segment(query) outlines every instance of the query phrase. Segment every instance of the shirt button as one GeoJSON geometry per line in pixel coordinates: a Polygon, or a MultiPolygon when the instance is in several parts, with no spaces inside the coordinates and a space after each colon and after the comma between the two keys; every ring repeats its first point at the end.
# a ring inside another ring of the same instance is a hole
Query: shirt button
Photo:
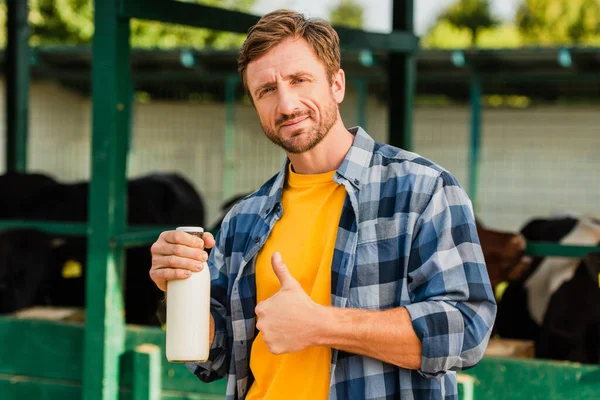
{"type": "Polygon", "coordinates": [[[260,242],[260,238],[259,236],[255,236],[254,239],[255,243],[259,243],[260,242]]]}
{"type": "Polygon", "coordinates": [[[354,179],[354,183],[355,185],[359,185],[360,181],[358,179],[354,179]]]}

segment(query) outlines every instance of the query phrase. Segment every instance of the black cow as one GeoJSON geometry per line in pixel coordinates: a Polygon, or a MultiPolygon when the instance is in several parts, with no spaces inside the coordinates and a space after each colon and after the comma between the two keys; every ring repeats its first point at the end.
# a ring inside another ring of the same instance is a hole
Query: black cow
{"type": "MultiPolygon", "coordinates": [[[[34,305],[85,306],[85,290],[87,238],[46,234],[35,230],[12,230],[3,232],[0,238],[0,310],[5,313],[34,305]],[[73,275],[73,267],[80,272],[73,275]],[[64,272],[71,273],[66,278],[64,272]]],[[[4,200],[5,208],[1,218],[8,219],[38,220],[72,222],[83,222],[87,220],[88,208],[88,184],[84,182],[71,184],[62,184],[41,175],[13,174],[0,177],[0,193],[11,193],[13,200],[4,200]]],[[[155,174],[128,181],[128,223],[150,225],[204,225],[204,206],[201,198],[188,181],[176,174],[155,174]]],[[[148,270],[151,263],[149,245],[132,248],[126,250],[125,301],[127,323],[157,325],[156,308],[163,295],[149,279],[148,270]]]]}
{"type": "MultiPolygon", "coordinates": [[[[523,277],[511,282],[504,293],[499,303],[495,328],[501,337],[530,340],[534,340],[536,357],[590,363],[600,363],[600,288],[598,279],[600,272],[600,256],[593,253],[582,259],[555,257],[534,257],[530,268],[523,277]]],[[[527,240],[552,242],[576,245],[600,245],[600,221],[590,218],[581,218],[573,216],[563,216],[555,218],[532,220],[520,231],[527,240]]]]}

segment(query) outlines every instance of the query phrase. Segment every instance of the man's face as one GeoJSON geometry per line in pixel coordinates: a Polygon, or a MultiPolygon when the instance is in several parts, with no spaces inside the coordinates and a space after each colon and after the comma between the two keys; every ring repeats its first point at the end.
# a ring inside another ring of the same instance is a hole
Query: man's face
{"type": "Polygon", "coordinates": [[[274,47],[262,57],[249,63],[246,72],[246,81],[260,120],[261,125],[268,138],[289,153],[298,154],[311,150],[325,137],[339,116],[338,107],[344,96],[344,74],[341,69],[330,80],[323,65],[312,51],[308,43],[303,39],[289,39],[274,47]]]}

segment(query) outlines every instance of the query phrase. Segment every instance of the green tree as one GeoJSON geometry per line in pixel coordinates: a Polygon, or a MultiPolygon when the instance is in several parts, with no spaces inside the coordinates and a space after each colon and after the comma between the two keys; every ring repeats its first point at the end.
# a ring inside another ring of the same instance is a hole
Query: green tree
{"type": "Polygon", "coordinates": [[[364,10],[362,5],[353,0],[341,0],[337,5],[330,10],[330,20],[333,26],[345,26],[353,28],[362,29],[363,25],[363,16],[364,10]]]}
{"type": "Polygon", "coordinates": [[[496,18],[492,15],[490,5],[488,0],[459,0],[450,7],[438,17],[438,21],[446,21],[457,28],[462,28],[466,29],[470,32],[471,38],[470,42],[471,46],[476,46],[480,30],[496,27],[499,23],[496,18]]]}
{"type": "Polygon", "coordinates": [[[598,44],[600,40],[600,0],[525,0],[518,10],[516,17],[517,24],[522,35],[528,43],[545,45],[568,44],[598,44]]]}
{"type": "MultiPolygon", "coordinates": [[[[93,18],[93,0],[29,0],[30,9],[29,18],[31,31],[30,44],[34,46],[41,45],[89,45],[92,40],[94,31],[93,18]]],[[[160,48],[183,47],[214,47],[218,48],[237,47],[242,43],[244,35],[214,31],[152,21],[135,20],[131,21],[131,42],[134,47],[156,47],[160,48]]],[[[249,11],[255,0],[194,0],[189,2],[243,11],[249,11]]],[[[0,43],[5,42],[4,32],[0,31],[0,43]]],[[[0,13],[5,8],[4,1],[0,0],[0,13]]]]}

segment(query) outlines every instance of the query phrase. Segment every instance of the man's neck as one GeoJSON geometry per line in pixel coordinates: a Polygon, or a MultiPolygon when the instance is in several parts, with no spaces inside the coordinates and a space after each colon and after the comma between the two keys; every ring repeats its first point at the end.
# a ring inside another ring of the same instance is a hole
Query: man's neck
{"type": "Polygon", "coordinates": [[[287,155],[291,162],[294,172],[301,174],[317,174],[337,170],[343,161],[353,143],[354,137],[344,126],[340,118],[338,119],[329,132],[319,144],[309,151],[301,154],[292,154],[288,153],[287,155]]]}

